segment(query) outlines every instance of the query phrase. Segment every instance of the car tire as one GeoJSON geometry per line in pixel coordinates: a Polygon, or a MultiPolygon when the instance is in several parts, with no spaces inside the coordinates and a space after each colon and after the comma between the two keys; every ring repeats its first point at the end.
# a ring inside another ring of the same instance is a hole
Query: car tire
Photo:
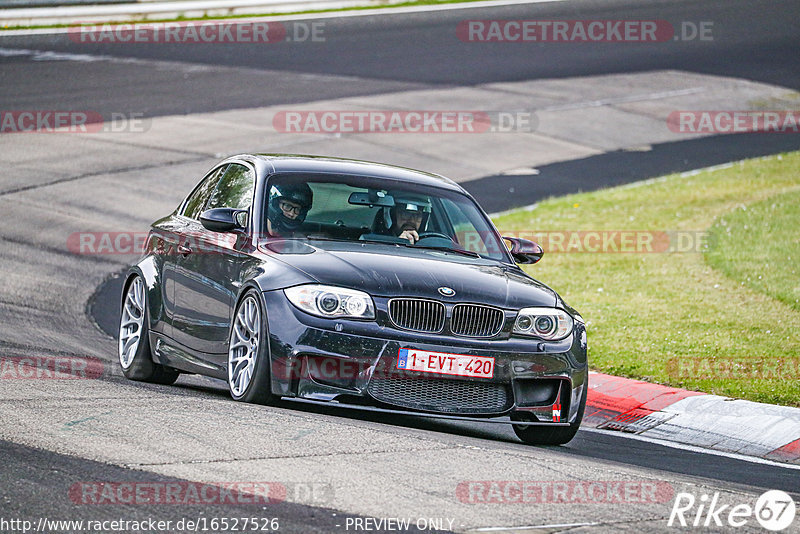
{"type": "MultiPolygon", "coordinates": [[[[575,421],[566,427],[526,426],[512,425],[514,431],[518,438],[527,444],[536,445],[562,445],[567,443],[573,439],[579,428],[584,415],[588,390],[588,373],[583,386],[579,409],[575,421]]],[[[523,413],[512,413],[511,420],[521,421],[526,420],[530,421],[535,419],[534,417],[523,413]]]]}
{"type": "Polygon", "coordinates": [[[126,285],[121,306],[119,334],[118,339],[118,354],[120,366],[125,377],[132,380],[167,385],[173,384],[180,374],[177,370],[158,364],[153,361],[149,337],[149,317],[147,309],[147,293],[144,282],[140,276],[134,275],[126,285]]]}
{"type": "Polygon", "coordinates": [[[269,341],[266,315],[258,292],[250,289],[240,301],[233,316],[229,338],[227,374],[229,390],[233,399],[237,401],[258,404],[269,404],[276,399],[271,391],[269,341]]]}

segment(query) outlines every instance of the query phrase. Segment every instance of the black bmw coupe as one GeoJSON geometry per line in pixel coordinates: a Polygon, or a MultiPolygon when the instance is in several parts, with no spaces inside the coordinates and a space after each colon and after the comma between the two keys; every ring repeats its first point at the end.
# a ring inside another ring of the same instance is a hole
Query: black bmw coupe
{"type": "Polygon", "coordinates": [[[123,286],[118,361],[129,379],[170,384],[182,373],[195,373],[226,380],[234,400],[264,404],[282,397],[430,416],[510,423],[521,440],[534,444],[563,444],[573,438],[582,420],[588,387],[587,344],[584,320],[551,289],[526,274],[517,264],[536,263],[543,253],[537,244],[519,238],[502,238],[475,200],[456,183],[438,175],[383,164],[324,157],[285,155],[237,155],[215,165],[174,212],[152,224],[143,256],[129,271],[123,286]]]}

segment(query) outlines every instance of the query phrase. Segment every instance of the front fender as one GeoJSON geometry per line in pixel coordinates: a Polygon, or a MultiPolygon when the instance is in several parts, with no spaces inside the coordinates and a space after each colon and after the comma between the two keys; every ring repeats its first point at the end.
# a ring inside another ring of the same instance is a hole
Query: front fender
{"type": "Polygon", "coordinates": [[[132,278],[136,275],[140,276],[144,281],[146,290],[146,300],[149,321],[148,326],[151,331],[163,332],[163,325],[167,323],[167,319],[162,291],[162,279],[161,274],[155,259],[151,256],[147,256],[128,270],[123,288],[123,292],[120,298],[121,305],[124,304],[123,300],[132,278]]]}
{"type": "Polygon", "coordinates": [[[254,272],[250,282],[262,292],[285,288],[297,285],[311,283],[318,283],[318,280],[308,275],[299,269],[292,267],[281,261],[274,260],[262,262],[257,273],[254,272]]]}

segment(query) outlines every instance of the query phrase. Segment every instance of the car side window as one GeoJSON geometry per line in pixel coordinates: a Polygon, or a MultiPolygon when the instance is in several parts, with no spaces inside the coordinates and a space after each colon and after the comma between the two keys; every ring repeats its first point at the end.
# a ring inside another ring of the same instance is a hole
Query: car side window
{"type": "Polygon", "coordinates": [[[188,198],[182,214],[187,217],[193,219],[198,219],[216,186],[220,176],[228,166],[224,165],[210,172],[197,187],[188,198]]]}
{"type": "Polygon", "coordinates": [[[463,249],[483,255],[491,255],[487,245],[487,240],[490,240],[491,230],[479,215],[474,205],[464,202],[459,205],[449,199],[442,199],[441,203],[455,233],[455,240],[463,249]],[[480,226],[475,226],[476,221],[480,226]]]}
{"type": "Polygon", "coordinates": [[[222,208],[249,209],[252,203],[255,184],[255,173],[249,168],[243,165],[234,163],[229,165],[227,169],[210,196],[204,209],[222,208]]]}

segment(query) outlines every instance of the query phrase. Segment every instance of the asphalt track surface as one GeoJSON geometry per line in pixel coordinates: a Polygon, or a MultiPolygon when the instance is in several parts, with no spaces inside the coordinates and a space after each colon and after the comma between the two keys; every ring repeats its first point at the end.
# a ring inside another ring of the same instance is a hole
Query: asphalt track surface
{"type": "MultiPolygon", "coordinates": [[[[121,519],[144,522],[151,518],[161,521],[179,521],[184,518],[196,520],[224,517],[280,517],[280,531],[299,534],[332,532],[347,519],[355,516],[288,502],[277,502],[242,504],[223,503],[211,505],[205,503],[182,506],[179,514],[175,512],[173,503],[138,507],[122,504],[101,505],[87,513],[86,506],[75,500],[65,498],[79,481],[100,480],[121,483],[161,484],[182,483],[181,479],[159,476],[32,448],[0,440],[0,451],[4,459],[2,479],[3,487],[0,491],[4,517],[89,519],[103,521],[121,519]]],[[[416,528],[408,532],[419,532],[416,528]]],[[[61,531],[78,529],[57,529],[61,531]]],[[[178,531],[174,526],[171,531],[178,531]]]]}
{"type": "Polygon", "coordinates": [[[800,90],[800,71],[797,67],[799,1],[793,0],[584,1],[576,1],[399,15],[324,19],[324,42],[301,42],[264,44],[98,44],[73,42],[65,36],[0,36],[0,46],[90,54],[103,54],[150,60],[184,61],[196,64],[253,69],[233,76],[199,70],[180,79],[151,69],[147,63],[120,64],[115,67],[89,62],[81,64],[43,62],[33,65],[21,58],[3,57],[0,101],[11,110],[32,102],[46,109],[93,109],[103,111],[133,110],[150,116],[285,104],[427,86],[443,87],[473,85],[481,83],[674,69],[754,80],[800,90]],[[455,29],[459,21],[481,19],[588,19],[665,20],[678,27],[682,22],[713,21],[713,41],[677,41],[665,43],[523,43],[469,43],[456,38],[455,29]],[[312,75],[358,78],[333,83],[312,75]]]}
{"type": "MultiPolygon", "coordinates": [[[[60,36],[0,37],[0,47],[45,50],[137,58],[145,61],[113,64],[66,61],[35,62],[19,56],[0,56],[0,101],[6,109],[95,109],[105,112],[128,110],[158,116],[294,103],[428,87],[454,87],[488,82],[675,69],[755,80],[800,89],[798,13],[800,2],[772,1],[735,1],[573,2],[379,17],[362,17],[328,20],[326,44],[298,44],[287,53],[242,45],[138,46],[77,45],[60,36]],[[713,42],[700,47],[697,43],[558,46],[482,45],[463,43],[453,38],[453,26],[462,19],[567,18],[618,19],[622,13],[626,19],[713,20],[718,31],[713,42]],[[232,73],[199,69],[180,77],[150,68],[149,60],[185,62],[202,65],[236,67],[232,73]]],[[[196,514],[228,516],[253,512],[250,508],[217,510],[206,506],[196,509],[108,507],[100,511],[70,504],[63,496],[77,480],[173,481],[180,480],[8,442],[0,442],[3,462],[0,478],[3,516],[93,518],[138,514],[178,519],[196,514]]],[[[798,149],[797,136],[735,135],[714,137],[657,145],[650,152],[618,152],[541,167],[539,187],[514,203],[530,203],[546,196],[596,188],[738,159],[798,149]]],[[[565,460],[599,469],[637,465],[652,474],[679,474],[687,480],[748,494],[774,488],[799,493],[798,471],[637,441],[607,433],[581,431],[568,446],[542,449],[565,460]]],[[[479,425],[360,414],[334,408],[284,405],[303,414],[391,427],[398,435],[421,432],[439,438],[481,443],[483,447],[499,449],[518,446],[509,430],[479,425]]],[[[343,515],[321,507],[284,503],[269,511],[284,518],[282,532],[328,532],[337,529],[343,515]]],[[[223,386],[212,381],[182,383],[172,388],[126,383],[118,377],[104,379],[111,388],[130,388],[156,396],[167,393],[198,400],[221,399],[227,395],[223,386]]],[[[469,182],[468,187],[490,212],[510,207],[509,197],[497,198],[497,187],[513,189],[525,176],[493,176],[469,182]]],[[[97,316],[113,325],[118,287],[111,281],[99,291],[92,308],[97,316]]]]}

